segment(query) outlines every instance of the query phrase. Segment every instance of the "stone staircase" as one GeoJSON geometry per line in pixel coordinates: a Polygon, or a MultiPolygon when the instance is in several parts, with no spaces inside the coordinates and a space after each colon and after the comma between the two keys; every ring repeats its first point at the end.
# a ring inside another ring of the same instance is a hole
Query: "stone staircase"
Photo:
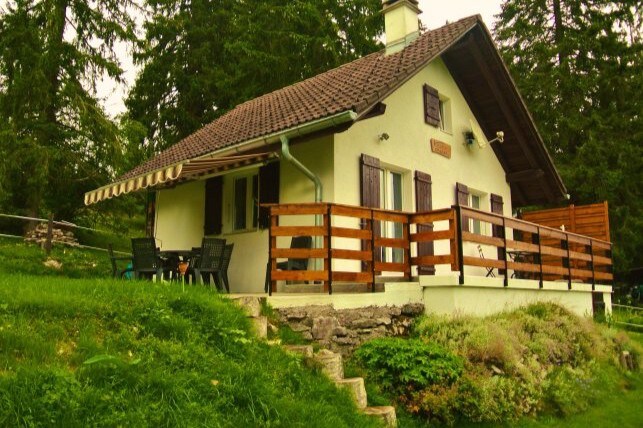
{"type": "Polygon", "coordinates": [[[344,378],[343,360],[341,354],[324,349],[314,354],[312,346],[287,346],[283,347],[289,352],[301,355],[305,358],[311,358],[320,365],[323,373],[327,376],[340,388],[348,389],[357,406],[363,413],[371,416],[380,418],[387,427],[396,427],[396,415],[394,406],[383,406],[367,407],[367,394],[365,388],[364,379],[360,377],[350,378],[344,378]]]}
{"type": "MultiPolygon", "coordinates": [[[[382,406],[368,407],[364,379],[360,377],[345,379],[342,355],[326,349],[325,348],[314,354],[312,345],[285,345],[284,350],[299,355],[306,359],[311,359],[320,365],[323,373],[331,379],[340,388],[345,388],[349,390],[358,408],[365,414],[381,419],[387,427],[396,427],[396,417],[395,408],[391,406],[382,406]]],[[[266,317],[261,315],[261,302],[259,297],[238,297],[233,299],[245,309],[254,324],[256,334],[261,338],[267,338],[268,322],[266,317]]],[[[280,345],[277,340],[271,344],[280,345]]]]}

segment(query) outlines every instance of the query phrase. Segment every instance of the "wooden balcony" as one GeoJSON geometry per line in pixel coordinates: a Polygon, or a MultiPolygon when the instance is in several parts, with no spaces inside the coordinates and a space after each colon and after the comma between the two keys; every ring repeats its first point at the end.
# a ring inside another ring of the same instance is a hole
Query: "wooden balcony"
{"type": "Polygon", "coordinates": [[[277,281],[304,283],[323,282],[325,291],[333,293],[333,283],[365,283],[374,292],[378,276],[395,276],[409,280],[420,272],[458,273],[460,285],[464,283],[465,274],[503,277],[505,287],[509,287],[514,279],[539,281],[541,288],[544,281],[560,281],[562,286],[571,289],[573,281],[593,284],[610,283],[612,279],[611,243],[521,220],[459,206],[422,213],[408,213],[326,203],[269,205],[271,220],[269,239],[269,292],[277,291],[277,281]],[[277,262],[288,258],[314,260],[305,271],[277,270],[277,262]],[[312,236],[314,244],[310,249],[289,249],[290,240],[296,236],[312,236]]]}

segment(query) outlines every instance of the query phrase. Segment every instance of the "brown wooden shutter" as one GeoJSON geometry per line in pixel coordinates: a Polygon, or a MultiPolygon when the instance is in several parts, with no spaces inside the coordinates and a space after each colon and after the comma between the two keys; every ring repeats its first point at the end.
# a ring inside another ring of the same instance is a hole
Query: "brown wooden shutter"
{"type": "Polygon", "coordinates": [[[437,89],[425,84],[423,88],[424,107],[425,121],[428,124],[432,126],[439,126],[440,122],[440,118],[439,95],[437,89]]]}
{"type": "MultiPolygon", "coordinates": [[[[461,183],[456,183],[456,205],[461,206],[468,206],[469,202],[469,194],[468,187],[461,183]]],[[[470,230],[469,225],[469,217],[465,216],[462,216],[462,231],[467,232],[470,230]]]]}
{"type": "MultiPolygon", "coordinates": [[[[491,212],[496,214],[503,215],[503,200],[501,196],[493,194],[490,194],[490,200],[491,212]]],[[[494,237],[505,238],[505,231],[503,227],[498,225],[492,225],[492,236],[494,237]]],[[[497,249],[498,256],[498,260],[506,260],[506,249],[499,247],[497,249]]],[[[499,269],[499,274],[504,276],[505,272],[504,269],[499,269]]]]}
{"type": "Polygon", "coordinates": [[[205,187],[205,205],[204,228],[204,235],[218,235],[222,233],[223,185],[223,176],[218,176],[206,180],[205,187]]]}
{"type": "MultiPolygon", "coordinates": [[[[272,162],[260,168],[258,176],[259,184],[259,204],[275,203],[279,203],[280,175],[280,162],[272,162]]],[[[270,222],[269,209],[264,207],[260,207],[259,212],[259,227],[263,229],[270,227],[270,222]]]]}
{"type": "MultiPolygon", "coordinates": [[[[362,153],[360,160],[360,171],[361,181],[360,179],[361,206],[372,208],[380,208],[380,177],[381,171],[379,159],[362,153]]],[[[379,220],[373,223],[373,233],[375,237],[381,236],[381,226],[379,220]]],[[[381,261],[381,252],[374,249],[374,257],[376,261],[381,261]]],[[[363,250],[370,250],[370,242],[361,241],[363,250]]],[[[363,267],[367,270],[367,265],[363,267]]],[[[365,227],[366,223],[361,226],[365,227]]]]}
{"type": "MultiPolygon", "coordinates": [[[[416,212],[426,212],[432,210],[432,183],[430,175],[419,171],[415,171],[415,190],[416,212]]],[[[417,256],[434,256],[434,242],[422,242],[417,244],[417,256]]],[[[435,265],[420,265],[418,268],[418,274],[423,275],[435,275],[435,265]]],[[[417,233],[434,231],[433,224],[417,224],[417,233]]]]}

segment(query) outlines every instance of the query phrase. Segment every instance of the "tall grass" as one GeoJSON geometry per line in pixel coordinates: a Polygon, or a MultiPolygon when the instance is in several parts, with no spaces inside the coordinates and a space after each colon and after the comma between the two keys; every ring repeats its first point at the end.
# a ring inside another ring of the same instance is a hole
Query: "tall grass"
{"type": "Polygon", "coordinates": [[[301,360],[255,339],[244,313],[226,299],[203,288],[189,288],[183,293],[179,287],[142,282],[56,278],[9,274],[0,277],[0,426],[219,426],[223,427],[286,426],[334,427],[373,426],[375,422],[360,415],[346,393],[337,391],[331,383],[315,370],[306,369],[301,360]]]}

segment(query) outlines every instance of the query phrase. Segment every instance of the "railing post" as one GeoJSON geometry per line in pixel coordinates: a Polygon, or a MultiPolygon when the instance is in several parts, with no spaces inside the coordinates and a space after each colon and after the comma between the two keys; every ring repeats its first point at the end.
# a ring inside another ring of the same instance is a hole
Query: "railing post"
{"type": "Polygon", "coordinates": [[[53,214],[49,214],[47,226],[47,231],[46,240],[44,244],[44,248],[47,255],[49,256],[50,253],[52,248],[53,230],[53,214]]]}
{"type": "Polygon", "coordinates": [[[406,271],[407,269],[408,275],[405,275],[407,280],[410,281],[412,276],[411,253],[411,223],[410,225],[411,218],[411,214],[406,214],[406,221],[407,219],[405,230],[406,230],[406,234],[405,238],[407,243],[406,247],[405,262],[407,266],[406,271]]]}
{"type": "Polygon", "coordinates": [[[591,238],[590,240],[590,244],[586,246],[586,250],[589,250],[590,254],[590,261],[589,266],[591,270],[592,274],[592,291],[595,291],[595,273],[593,244],[593,240],[591,238]]]}
{"type": "Polygon", "coordinates": [[[269,267],[268,282],[268,292],[270,297],[276,284],[275,281],[273,281],[271,273],[276,267],[276,262],[272,255],[272,249],[276,247],[276,237],[274,237],[272,233],[273,227],[277,226],[277,220],[275,215],[273,215],[273,208],[272,205],[269,209],[270,226],[269,229],[269,259],[268,263],[269,267]]]}
{"type": "Polygon", "coordinates": [[[504,287],[508,287],[509,285],[508,263],[507,246],[507,237],[505,217],[502,215],[502,232],[503,244],[502,253],[504,257],[504,266],[505,264],[504,273],[504,287]]]}
{"type": "Polygon", "coordinates": [[[572,277],[571,268],[572,270],[571,264],[570,249],[569,240],[569,236],[566,232],[565,235],[566,236],[565,240],[561,241],[561,245],[563,249],[567,250],[567,257],[563,259],[563,267],[567,267],[568,269],[568,289],[572,290],[572,277]]]}
{"type": "Polygon", "coordinates": [[[458,258],[459,280],[459,284],[462,285],[464,284],[464,256],[462,234],[462,224],[461,207],[459,206],[455,206],[456,214],[456,234],[457,244],[458,258]]]}
{"type": "Polygon", "coordinates": [[[324,240],[324,244],[327,250],[327,262],[325,263],[325,267],[328,274],[328,288],[329,294],[332,294],[332,253],[331,244],[332,240],[331,231],[331,204],[327,205],[326,213],[324,219],[326,227],[326,235],[324,240]]]}
{"type": "Polygon", "coordinates": [[[532,243],[538,243],[538,253],[536,257],[537,259],[536,261],[539,265],[539,288],[543,288],[543,273],[542,250],[541,235],[540,230],[541,230],[540,226],[537,226],[537,234],[535,235],[532,234],[532,243]]]}
{"type": "Polygon", "coordinates": [[[371,267],[372,283],[371,292],[375,293],[375,263],[376,259],[375,254],[375,227],[374,212],[371,208],[370,212],[371,214],[370,219],[371,241],[371,267]]]}

